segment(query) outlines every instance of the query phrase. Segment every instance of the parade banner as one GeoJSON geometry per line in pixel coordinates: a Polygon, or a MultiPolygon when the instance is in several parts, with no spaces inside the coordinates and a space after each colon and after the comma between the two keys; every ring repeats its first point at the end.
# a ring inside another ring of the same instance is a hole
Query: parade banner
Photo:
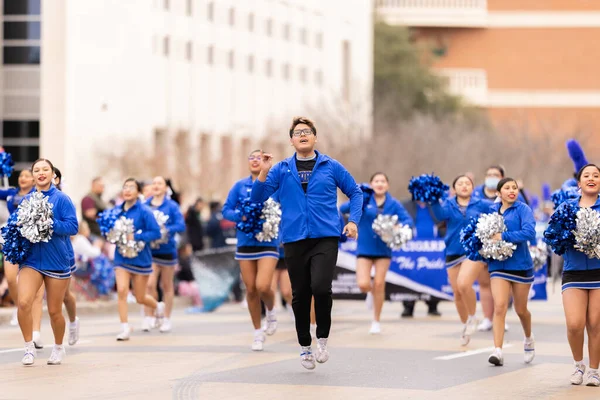
{"type": "MultiPolygon", "coordinates": [[[[427,300],[434,298],[441,300],[453,300],[453,293],[447,277],[444,254],[445,246],[443,240],[435,239],[433,240],[413,240],[407,243],[402,249],[393,252],[390,268],[386,277],[386,299],[392,301],[417,300],[427,300]]],[[[356,260],[356,242],[351,240],[340,244],[337,265],[332,286],[335,299],[364,299],[365,295],[361,293],[356,282],[355,272],[356,260]]],[[[546,290],[547,268],[545,267],[536,272],[530,295],[531,300],[547,300],[546,290]]],[[[479,287],[477,282],[474,287],[478,295],[479,287]]]]}

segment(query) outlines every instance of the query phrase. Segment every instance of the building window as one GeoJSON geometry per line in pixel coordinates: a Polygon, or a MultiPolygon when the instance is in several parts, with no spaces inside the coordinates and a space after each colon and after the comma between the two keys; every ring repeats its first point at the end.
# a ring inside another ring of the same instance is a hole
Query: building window
{"type": "Polygon", "coordinates": [[[3,51],[3,62],[5,65],[22,64],[40,64],[40,46],[4,46],[3,51]]]}
{"type": "Polygon", "coordinates": [[[234,69],[235,65],[235,55],[233,50],[230,50],[228,53],[228,65],[230,69],[234,69]]]}
{"type": "Polygon", "coordinates": [[[215,12],[214,8],[214,4],[213,2],[209,2],[207,6],[207,19],[210,21],[214,21],[214,12],[215,12]]]}
{"type": "Polygon", "coordinates": [[[212,65],[214,64],[214,46],[209,46],[207,49],[207,64],[212,65]]]}
{"type": "Polygon", "coordinates": [[[351,76],[352,72],[351,67],[351,51],[350,42],[346,40],[342,42],[342,93],[343,97],[346,101],[350,101],[350,96],[351,76]]]}
{"type": "Polygon", "coordinates": [[[254,30],[254,14],[250,13],[248,17],[248,30],[251,32],[255,31],[254,30]]]}
{"type": "Polygon", "coordinates": [[[188,61],[192,61],[193,59],[193,43],[190,41],[189,40],[186,44],[186,58],[188,61]]]}
{"type": "Polygon", "coordinates": [[[192,16],[193,12],[193,0],[187,0],[186,3],[186,15],[188,16],[192,16]]]}
{"type": "Polygon", "coordinates": [[[270,18],[266,20],[266,32],[267,36],[272,36],[273,30],[273,20],[270,18]]]}
{"type": "Polygon", "coordinates": [[[299,73],[300,81],[304,83],[307,81],[307,69],[306,67],[302,67],[299,69],[299,73]]]}
{"type": "Polygon", "coordinates": [[[305,28],[301,28],[299,32],[300,38],[300,40],[301,44],[306,45],[307,43],[307,31],[305,28]]]}
{"type": "Polygon", "coordinates": [[[315,37],[315,44],[318,49],[322,49],[323,47],[323,33],[317,33],[315,37]]]}
{"type": "Polygon", "coordinates": [[[170,6],[170,0],[163,0],[163,4],[164,10],[169,10],[170,6]]]}
{"type": "Polygon", "coordinates": [[[22,145],[18,146],[5,145],[4,149],[6,152],[11,154],[15,163],[26,163],[30,164],[39,158],[39,145],[22,145]]]}
{"type": "Polygon", "coordinates": [[[289,41],[290,39],[291,33],[291,29],[290,24],[286,24],[284,27],[284,33],[283,35],[284,39],[289,41]]]}
{"type": "Polygon", "coordinates": [[[254,66],[255,62],[254,61],[254,57],[253,55],[249,55],[247,61],[247,66],[249,74],[254,72],[254,66]]]}
{"type": "Polygon", "coordinates": [[[235,24],[235,10],[234,8],[230,8],[229,13],[229,24],[230,26],[234,26],[235,24]]]}
{"type": "Polygon", "coordinates": [[[39,138],[39,129],[40,125],[39,121],[35,121],[31,120],[30,121],[12,120],[4,120],[2,123],[2,136],[5,140],[6,138],[16,139],[39,138]]]}
{"type": "Polygon", "coordinates": [[[4,31],[3,40],[39,40],[41,37],[41,23],[32,21],[28,22],[14,22],[4,22],[3,27],[3,33],[4,31]]]}
{"type": "Polygon", "coordinates": [[[265,63],[265,75],[268,77],[272,77],[273,69],[273,64],[272,60],[267,60],[265,63]]]}
{"type": "Polygon", "coordinates": [[[288,64],[284,64],[282,67],[282,75],[283,79],[288,80],[289,80],[290,76],[290,65],[288,64]]]}
{"type": "Polygon", "coordinates": [[[41,15],[41,0],[4,0],[4,15],[41,15]]]}
{"type": "Polygon", "coordinates": [[[169,56],[170,52],[170,40],[168,36],[165,36],[163,39],[163,55],[167,57],[169,56]]]}
{"type": "Polygon", "coordinates": [[[319,86],[322,86],[323,82],[323,74],[321,70],[317,70],[314,74],[314,79],[315,83],[319,86]]]}

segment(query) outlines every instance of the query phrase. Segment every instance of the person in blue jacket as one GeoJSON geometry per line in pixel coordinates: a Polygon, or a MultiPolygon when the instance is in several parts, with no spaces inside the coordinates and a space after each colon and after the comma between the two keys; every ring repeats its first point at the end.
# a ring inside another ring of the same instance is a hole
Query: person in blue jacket
{"type": "MultiPolygon", "coordinates": [[[[600,378],[598,372],[600,360],[600,300],[600,260],[596,258],[590,258],[584,253],[573,248],[569,248],[564,255],[564,264],[562,278],[562,296],[567,328],[567,336],[574,360],[575,368],[570,380],[572,384],[579,385],[583,383],[586,369],[583,359],[584,334],[587,327],[589,355],[589,368],[585,381],[587,386],[600,386],[600,378]]],[[[590,208],[600,213],[600,167],[594,164],[589,164],[583,166],[578,172],[576,178],[581,194],[579,198],[567,200],[557,210],[564,208],[567,203],[575,204],[582,208],[590,208]]]]}
{"type": "MultiPolygon", "coordinates": [[[[5,201],[10,214],[15,212],[23,197],[35,190],[35,184],[31,169],[25,169],[20,172],[18,179],[18,188],[10,188],[0,189],[0,200],[5,201]]],[[[17,278],[19,271],[19,266],[4,260],[4,269],[10,295],[16,305],[18,300],[17,278]]],[[[11,325],[18,325],[17,314],[17,309],[15,308],[11,322],[11,325]]],[[[34,332],[34,342],[40,343],[39,330],[34,331],[34,332]]],[[[43,289],[40,289],[40,294],[35,304],[40,304],[43,299],[43,289]]],[[[41,319],[42,311],[39,306],[39,312],[35,313],[38,307],[34,307],[34,313],[38,314],[41,319]]]]}
{"type": "Polygon", "coordinates": [[[332,294],[332,280],[337,261],[338,245],[341,229],[337,200],[337,188],[341,190],[351,201],[349,222],[342,231],[350,238],[357,238],[357,225],[361,218],[363,197],[362,192],[349,172],[337,161],[315,150],[317,130],[312,120],[302,117],[294,117],[289,132],[291,145],[295,148],[296,154],[272,166],[272,154],[263,154],[260,172],[252,187],[251,197],[253,201],[264,201],[279,189],[282,211],[281,234],[284,245],[285,258],[292,286],[293,298],[292,303],[298,340],[301,347],[301,365],[308,369],[315,369],[316,362],[325,363],[329,357],[327,345],[331,324],[332,294]],[[310,327],[311,298],[315,304],[317,347],[316,356],[312,355],[310,327]]]}
{"type": "Polygon", "coordinates": [[[465,250],[460,241],[461,230],[469,224],[471,218],[477,218],[480,214],[489,212],[492,202],[479,198],[473,194],[473,182],[467,175],[460,175],[453,180],[452,187],[455,192],[456,196],[441,202],[432,203],[432,209],[435,216],[438,220],[447,222],[447,229],[445,239],[445,256],[447,273],[454,295],[454,302],[461,321],[464,324],[460,343],[465,346],[470,342],[470,338],[477,328],[477,321],[475,316],[477,303],[476,296],[473,286],[478,277],[485,268],[485,263],[467,259],[465,250]]]}
{"type": "MultiPolygon", "coordinates": [[[[33,327],[32,304],[43,283],[46,288],[48,310],[54,335],[55,344],[47,363],[51,365],[60,365],[64,356],[63,338],[65,331],[65,320],[62,314],[62,305],[71,275],[71,263],[68,250],[68,244],[71,235],[77,234],[78,226],[75,208],[70,198],[55,187],[52,182],[54,168],[51,162],[45,159],[37,159],[32,166],[32,172],[35,184],[35,189],[43,194],[53,206],[53,233],[49,240],[32,243],[31,249],[26,258],[20,265],[18,288],[18,319],[25,342],[25,353],[21,363],[25,365],[33,365],[37,351],[33,342],[33,327]]],[[[24,199],[30,198],[31,194],[27,194],[24,199]]]]}
{"type": "MultiPolygon", "coordinates": [[[[373,230],[372,225],[378,215],[398,216],[398,223],[413,227],[413,220],[399,201],[389,194],[389,181],[387,175],[382,172],[376,172],[369,181],[374,193],[363,207],[363,212],[358,227],[358,242],[356,270],[357,283],[361,291],[370,297],[369,306],[373,306],[374,315],[369,334],[377,334],[381,333],[380,317],[385,298],[386,275],[391,263],[392,251],[373,230]],[[373,285],[371,281],[371,273],[373,266],[375,270],[373,285]]],[[[349,201],[341,205],[340,210],[343,214],[349,214],[351,205],[349,201]]]]}
{"type": "Polygon", "coordinates": [[[122,193],[123,203],[118,208],[120,212],[119,217],[123,216],[133,220],[134,232],[129,239],[143,242],[145,247],[134,257],[125,257],[116,248],[114,256],[115,273],[118,299],[118,308],[122,330],[117,336],[117,341],[129,341],[132,330],[128,323],[128,312],[127,299],[131,282],[137,303],[150,308],[154,311],[159,323],[164,316],[165,302],[157,302],[151,295],[146,292],[147,283],[152,272],[152,265],[151,242],[160,239],[161,235],[160,228],[154,216],[153,211],[140,200],[141,185],[135,178],[129,178],[123,184],[122,193]]]}
{"type": "Polygon", "coordinates": [[[496,234],[491,238],[495,241],[504,241],[517,245],[511,257],[503,261],[492,259],[488,259],[488,268],[490,273],[492,293],[494,302],[493,332],[495,349],[488,360],[492,365],[503,366],[502,348],[505,330],[505,319],[512,291],[514,302],[514,308],[521,322],[525,336],[524,345],[524,363],[531,363],[535,355],[534,340],[531,330],[531,315],[527,307],[530,289],[534,279],[533,263],[529,249],[529,243],[536,243],[535,221],[533,212],[529,206],[518,200],[519,187],[515,179],[505,178],[498,183],[497,190],[501,202],[493,204],[490,209],[494,213],[498,213],[503,216],[506,228],[504,232],[496,234]]]}
{"type": "MultiPolygon", "coordinates": [[[[165,305],[165,312],[163,321],[159,328],[162,333],[171,332],[172,326],[170,319],[175,295],[174,288],[174,278],[175,270],[178,264],[178,253],[175,235],[185,231],[185,221],[177,203],[167,196],[168,187],[165,178],[157,175],[152,182],[152,188],[153,196],[146,200],[146,205],[150,207],[154,213],[160,212],[169,218],[165,222],[167,237],[161,238],[160,243],[154,242],[150,244],[152,256],[153,269],[147,284],[148,293],[158,300],[157,282],[160,275],[160,284],[165,305]]],[[[143,321],[142,330],[148,332],[155,324],[151,309],[146,308],[146,316],[143,321]]]]}
{"type": "MultiPolygon", "coordinates": [[[[254,338],[251,347],[252,351],[262,351],[264,346],[265,334],[272,335],[277,331],[277,319],[274,304],[275,297],[272,288],[273,275],[279,258],[278,246],[280,242],[278,238],[268,242],[261,242],[253,236],[238,230],[236,234],[237,244],[235,259],[239,261],[242,279],[246,288],[246,297],[249,311],[254,329],[254,338]],[[261,299],[266,308],[265,329],[261,329],[261,299]]],[[[239,207],[243,201],[250,197],[253,183],[257,178],[261,169],[261,150],[254,150],[248,157],[249,176],[236,182],[231,189],[223,206],[222,213],[224,218],[230,221],[238,223],[246,218],[239,207]]],[[[276,192],[273,200],[278,201],[276,192]]]]}

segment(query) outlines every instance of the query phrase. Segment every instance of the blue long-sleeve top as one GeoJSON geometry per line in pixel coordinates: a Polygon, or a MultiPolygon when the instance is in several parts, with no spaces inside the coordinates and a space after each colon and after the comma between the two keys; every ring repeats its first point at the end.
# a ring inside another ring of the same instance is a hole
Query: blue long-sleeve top
{"type": "MultiPolygon", "coordinates": [[[[358,225],[358,234],[357,253],[358,255],[378,257],[391,257],[392,251],[373,230],[372,225],[378,214],[398,216],[398,222],[405,225],[414,226],[413,220],[400,202],[388,193],[386,195],[382,210],[379,209],[376,202],[375,196],[371,197],[368,204],[364,207],[361,219],[358,225]]],[[[344,214],[350,213],[350,202],[346,202],[340,206],[340,211],[344,214]]]]}
{"type": "MultiPolygon", "coordinates": [[[[587,257],[586,254],[571,247],[563,254],[564,262],[563,271],[574,271],[593,270],[600,269],[600,259],[587,257]]],[[[581,196],[576,198],[567,200],[559,206],[555,212],[556,212],[560,209],[565,207],[567,203],[576,204],[579,208],[579,203],[581,196]]],[[[596,211],[600,212],[600,197],[591,208],[596,211]]]]}
{"type": "Polygon", "coordinates": [[[151,204],[153,197],[150,197],[145,203],[152,211],[157,210],[168,216],[165,226],[169,234],[169,241],[160,245],[157,249],[151,249],[152,255],[160,255],[169,254],[177,257],[177,247],[175,239],[175,234],[177,233],[184,232],[186,228],[185,221],[178,204],[174,201],[166,197],[163,198],[163,202],[157,206],[151,204]]]}
{"type": "MultiPolygon", "coordinates": [[[[41,192],[48,197],[48,202],[53,204],[53,233],[48,242],[40,242],[32,244],[32,248],[27,257],[21,265],[25,266],[29,266],[42,271],[51,271],[61,273],[69,272],[74,262],[74,258],[70,241],[70,236],[77,234],[78,230],[78,224],[75,207],[69,197],[52,185],[49,190],[41,192]]],[[[24,199],[31,197],[30,192],[24,199]]]]}
{"type": "Polygon", "coordinates": [[[129,265],[143,267],[149,267],[152,263],[152,256],[150,246],[150,242],[161,238],[160,228],[155,218],[151,209],[139,200],[125,212],[124,208],[125,204],[118,206],[121,210],[120,216],[124,216],[129,219],[133,219],[134,231],[134,240],[146,242],[144,247],[135,258],[126,258],[119,253],[118,248],[115,252],[114,261],[114,265],[129,265]]]}
{"type": "Polygon", "coordinates": [[[471,218],[477,218],[480,214],[489,212],[492,202],[479,198],[475,196],[471,196],[469,203],[463,211],[457,201],[456,197],[451,198],[439,203],[432,203],[432,210],[435,216],[438,220],[447,222],[447,227],[446,234],[444,238],[445,244],[445,256],[459,256],[467,254],[460,242],[460,234],[462,229],[467,226],[471,218]]]}
{"type": "Polygon", "coordinates": [[[296,154],[274,165],[269,172],[265,182],[255,181],[252,188],[251,197],[252,201],[264,201],[279,189],[282,213],[281,230],[283,243],[289,243],[311,238],[340,237],[342,229],[337,204],[337,187],[351,200],[349,221],[358,225],[362,214],[363,195],[361,190],[350,173],[337,161],[316,151],[316,161],[305,193],[302,186],[296,165],[296,154]]]}
{"type": "MultiPolygon", "coordinates": [[[[19,196],[19,188],[9,188],[7,189],[0,189],[0,200],[6,201],[8,210],[10,214],[11,214],[17,210],[18,206],[22,200],[26,196],[19,196]]],[[[36,191],[33,187],[29,193],[36,191]]]]}
{"type": "MultiPolygon", "coordinates": [[[[502,233],[502,240],[515,244],[517,247],[513,252],[512,256],[506,260],[501,261],[490,259],[488,261],[489,271],[504,270],[522,271],[532,269],[533,263],[529,249],[529,243],[536,243],[535,221],[533,212],[528,205],[517,200],[513,205],[506,209],[503,214],[504,220],[507,230],[502,233]]],[[[502,203],[494,203],[490,208],[492,212],[499,213],[502,203]]]]}
{"type": "MultiPolygon", "coordinates": [[[[252,190],[253,184],[252,177],[250,176],[236,182],[229,192],[226,200],[222,208],[222,214],[225,219],[237,223],[241,221],[243,216],[238,206],[245,200],[249,198],[252,190]]],[[[237,247],[253,246],[266,247],[278,247],[280,242],[280,237],[268,242],[261,242],[256,239],[254,235],[250,235],[238,230],[236,231],[237,247]]],[[[277,191],[270,197],[275,201],[279,202],[279,197],[277,191]]]]}

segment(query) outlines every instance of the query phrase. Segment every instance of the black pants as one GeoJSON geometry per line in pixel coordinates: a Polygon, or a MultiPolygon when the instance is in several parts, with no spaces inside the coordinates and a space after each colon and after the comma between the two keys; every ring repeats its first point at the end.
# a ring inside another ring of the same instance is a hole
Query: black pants
{"type": "Polygon", "coordinates": [[[317,325],[317,338],[328,338],[331,325],[332,293],[332,282],[338,254],[338,237],[329,238],[307,239],[284,245],[285,259],[287,265],[291,283],[293,296],[292,305],[295,317],[295,321],[298,340],[301,346],[310,346],[312,341],[310,331],[310,322],[311,300],[314,295],[316,321],[317,325]]]}

